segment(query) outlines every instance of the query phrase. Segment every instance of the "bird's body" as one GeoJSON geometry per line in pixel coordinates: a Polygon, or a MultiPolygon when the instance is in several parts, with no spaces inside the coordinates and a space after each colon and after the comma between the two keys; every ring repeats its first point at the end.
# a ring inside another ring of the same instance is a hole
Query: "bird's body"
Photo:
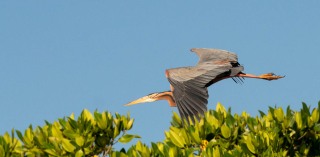
{"type": "Polygon", "coordinates": [[[236,82],[241,81],[243,77],[271,80],[282,78],[282,76],[276,76],[272,73],[270,73],[258,76],[243,73],[244,68],[238,63],[238,59],[236,54],[227,51],[215,49],[194,48],[190,50],[196,53],[199,57],[199,61],[196,66],[184,67],[168,69],[165,72],[167,78],[170,84],[170,91],[163,92],[157,93],[153,93],[141,98],[131,102],[127,104],[127,106],[139,103],[150,102],[163,99],[168,101],[171,107],[177,106],[181,117],[185,119],[189,117],[192,119],[195,117],[198,118],[207,110],[208,96],[209,98],[207,87],[221,80],[228,78],[233,78],[236,82]]]}
{"type": "Polygon", "coordinates": [[[238,64],[237,55],[226,51],[213,49],[192,49],[191,51],[196,52],[200,59],[197,65],[193,67],[189,67],[175,68],[166,70],[166,76],[172,87],[173,97],[176,103],[181,117],[186,118],[191,115],[197,117],[204,114],[207,109],[207,100],[209,96],[208,94],[207,87],[216,82],[223,79],[225,77],[234,75],[240,73],[244,68],[238,64]]]}

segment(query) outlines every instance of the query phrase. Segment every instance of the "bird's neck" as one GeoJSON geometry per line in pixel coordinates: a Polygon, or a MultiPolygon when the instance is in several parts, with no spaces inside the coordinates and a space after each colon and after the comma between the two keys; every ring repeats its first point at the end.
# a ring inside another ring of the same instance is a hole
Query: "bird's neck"
{"type": "Polygon", "coordinates": [[[167,91],[159,93],[159,99],[163,100],[167,100],[169,104],[170,107],[175,107],[176,105],[176,104],[173,98],[173,93],[170,91],[167,91]]]}

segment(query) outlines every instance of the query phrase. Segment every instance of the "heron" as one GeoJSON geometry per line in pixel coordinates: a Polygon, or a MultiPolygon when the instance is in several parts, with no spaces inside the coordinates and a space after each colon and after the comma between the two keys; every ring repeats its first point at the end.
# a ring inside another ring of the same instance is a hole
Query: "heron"
{"type": "Polygon", "coordinates": [[[232,78],[237,83],[242,83],[244,78],[251,78],[267,80],[275,80],[285,77],[276,75],[273,73],[267,73],[259,75],[243,73],[244,67],[238,63],[238,56],[234,53],[225,50],[202,48],[192,48],[190,51],[196,53],[199,59],[198,63],[194,66],[166,69],[165,74],[170,84],[170,90],[168,91],[152,93],[128,103],[124,106],[129,106],[142,103],[153,102],[159,100],[167,100],[170,107],[177,107],[181,118],[186,120],[190,117],[193,121],[195,118],[199,119],[207,110],[208,96],[209,98],[208,87],[217,82],[225,79],[232,78]]]}

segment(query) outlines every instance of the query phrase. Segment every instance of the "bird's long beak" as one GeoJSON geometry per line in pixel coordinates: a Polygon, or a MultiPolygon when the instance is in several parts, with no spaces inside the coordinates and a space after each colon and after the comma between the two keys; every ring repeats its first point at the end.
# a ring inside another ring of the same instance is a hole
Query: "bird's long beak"
{"type": "Polygon", "coordinates": [[[123,105],[125,106],[129,106],[141,103],[152,102],[152,98],[151,100],[149,96],[145,96],[143,97],[142,97],[133,101],[129,102],[130,103],[123,105]]]}

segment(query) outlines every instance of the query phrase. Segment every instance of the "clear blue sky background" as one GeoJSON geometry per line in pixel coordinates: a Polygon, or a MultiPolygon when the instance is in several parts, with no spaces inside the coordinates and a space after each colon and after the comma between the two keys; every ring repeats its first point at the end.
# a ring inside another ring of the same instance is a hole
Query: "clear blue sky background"
{"type": "Polygon", "coordinates": [[[246,79],[243,85],[235,84],[231,79],[222,81],[212,86],[209,91],[210,96],[208,108],[215,109],[216,103],[220,102],[227,107],[231,107],[233,113],[248,112],[252,115],[257,115],[258,110],[267,111],[268,106],[290,106],[294,109],[299,109],[303,100],[312,107],[316,107],[319,100],[320,78],[319,68],[320,64],[320,1],[259,1],[204,1],[200,2],[174,1],[132,1],[120,2],[98,1],[13,1],[0,1],[0,134],[13,128],[23,130],[30,125],[43,125],[45,120],[52,121],[72,113],[78,115],[84,109],[125,113],[130,112],[135,119],[134,128],[129,132],[141,135],[144,143],[164,140],[164,131],[169,129],[172,112],[178,109],[168,107],[167,102],[163,101],[124,108],[123,104],[152,92],[168,90],[169,86],[164,74],[165,69],[196,64],[198,60],[197,56],[188,50],[194,47],[218,48],[236,52],[239,56],[239,62],[245,66],[245,72],[257,74],[272,72],[282,75],[287,75],[285,79],[270,82],[262,80],[246,79]]]}

